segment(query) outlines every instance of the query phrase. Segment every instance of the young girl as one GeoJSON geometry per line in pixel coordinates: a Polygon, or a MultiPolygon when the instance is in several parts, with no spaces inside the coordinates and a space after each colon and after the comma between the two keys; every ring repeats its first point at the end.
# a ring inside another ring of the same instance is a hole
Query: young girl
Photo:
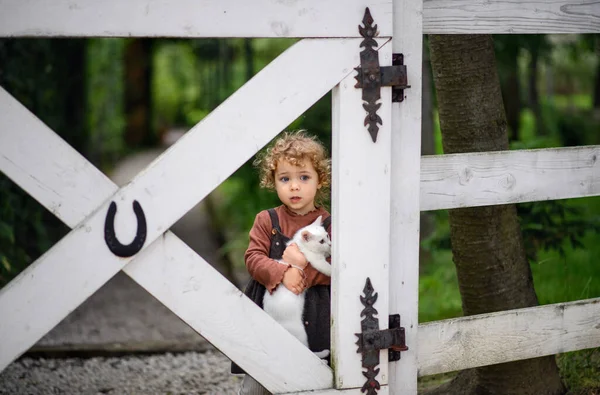
{"type": "MultiPolygon", "coordinates": [[[[309,136],[303,131],[283,134],[254,163],[260,171],[261,186],[275,191],[283,204],[273,209],[261,211],[256,217],[249,234],[249,245],[245,255],[245,263],[252,278],[244,293],[262,308],[262,302],[265,292],[272,292],[279,286],[284,286],[297,295],[306,290],[303,319],[308,338],[309,348],[314,351],[330,350],[330,278],[313,268],[295,244],[286,247],[287,240],[292,237],[297,230],[314,222],[321,215],[324,225],[330,234],[330,214],[318,204],[326,198],[331,176],[331,165],[323,145],[314,138],[309,136]],[[287,265],[280,264],[274,259],[282,259],[287,265]]],[[[251,377],[246,375],[242,384],[239,394],[269,394],[269,392],[251,377]]],[[[235,364],[232,369],[232,373],[243,373],[235,364]]]]}

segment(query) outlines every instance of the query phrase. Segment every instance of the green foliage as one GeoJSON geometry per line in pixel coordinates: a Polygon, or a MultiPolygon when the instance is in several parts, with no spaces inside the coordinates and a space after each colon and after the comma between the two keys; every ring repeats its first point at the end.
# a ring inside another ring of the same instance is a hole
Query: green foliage
{"type": "MultiPolygon", "coordinates": [[[[540,250],[531,266],[540,303],[544,304],[578,300],[600,296],[600,283],[594,279],[600,278],[600,268],[597,264],[597,258],[600,253],[600,245],[598,241],[598,232],[586,232],[584,236],[578,239],[581,247],[574,247],[569,239],[563,241],[561,248],[562,252],[558,249],[540,250]]],[[[576,207],[580,210],[578,216],[598,218],[600,214],[600,199],[594,197],[590,198],[573,199],[568,201],[568,206],[576,207]]]]}
{"type": "Polygon", "coordinates": [[[600,143],[600,120],[594,120],[591,111],[575,110],[562,113],[557,119],[556,126],[559,137],[565,146],[595,145],[600,143]]]}
{"type": "Polygon", "coordinates": [[[154,110],[159,123],[163,122],[172,125],[187,125],[194,124],[207,115],[208,110],[198,108],[201,93],[199,79],[199,63],[192,47],[184,41],[169,41],[157,47],[154,60],[154,70],[152,83],[153,99],[155,103],[154,110]]]}
{"type": "Polygon", "coordinates": [[[537,260],[538,251],[557,251],[561,257],[565,257],[565,247],[568,242],[573,249],[585,248],[582,240],[587,232],[600,232],[600,217],[586,215],[583,207],[576,205],[571,205],[563,201],[552,200],[539,202],[523,203],[517,205],[517,211],[521,224],[526,255],[529,261],[533,262],[537,260]]]}
{"type": "Polygon", "coordinates": [[[420,275],[419,282],[419,322],[426,322],[457,317],[462,316],[462,304],[455,267],[452,262],[452,255],[450,249],[431,250],[431,261],[425,267],[420,275]]]}
{"type": "Polygon", "coordinates": [[[50,247],[52,241],[44,224],[44,208],[31,198],[3,175],[0,175],[0,287],[7,283],[46,250],[50,247]]]}
{"type": "Polygon", "coordinates": [[[569,390],[568,395],[592,395],[600,393],[600,348],[596,348],[567,353],[559,355],[557,359],[557,363],[560,370],[561,378],[569,390]]]}

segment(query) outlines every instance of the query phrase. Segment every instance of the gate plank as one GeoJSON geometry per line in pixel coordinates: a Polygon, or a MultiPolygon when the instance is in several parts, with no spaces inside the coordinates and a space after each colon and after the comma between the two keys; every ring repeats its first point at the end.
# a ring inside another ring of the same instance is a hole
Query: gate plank
{"type": "Polygon", "coordinates": [[[421,211],[433,210],[560,199],[600,195],[600,146],[579,147],[459,154],[428,156],[422,157],[421,191],[421,211]]]}
{"type": "Polygon", "coordinates": [[[422,376],[472,368],[482,366],[550,355],[600,346],[600,298],[520,309],[440,321],[419,325],[419,375],[422,376]]]}
{"type": "Polygon", "coordinates": [[[407,66],[409,89],[405,90],[404,102],[392,104],[393,124],[392,145],[391,221],[390,234],[390,314],[400,314],[401,324],[405,328],[408,351],[402,352],[401,360],[390,364],[390,393],[395,394],[417,394],[417,358],[419,345],[417,340],[418,322],[419,246],[420,215],[418,190],[420,181],[422,73],[422,10],[423,4],[421,0],[404,0],[395,2],[394,17],[394,37],[392,41],[394,53],[404,53],[404,61],[407,66]]]}
{"type": "MultiPolygon", "coordinates": [[[[363,0],[324,1],[306,0],[287,2],[272,0],[255,0],[251,3],[234,0],[174,0],[166,3],[149,0],[106,0],[102,1],[86,0],[0,0],[0,37],[29,37],[34,36],[57,37],[69,36],[92,37],[299,37],[359,37],[355,24],[346,21],[360,21],[367,5],[378,23],[381,37],[391,37],[392,25],[383,21],[392,11],[392,0],[366,4],[363,0]]],[[[558,33],[600,33],[600,25],[597,0],[510,1],[506,0],[426,0],[423,4],[423,34],[505,34],[558,33]]]]}
{"type": "MultiPolygon", "coordinates": [[[[391,141],[391,88],[381,88],[381,107],[377,112],[383,121],[378,133],[377,142],[373,142],[364,122],[367,113],[362,106],[362,90],[354,87],[356,81],[351,74],[334,88],[332,98],[332,158],[333,162],[332,209],[333,228],[332,253],[333,270],[332,281],[332,352],[337,388],[362,387],[366,379],[362,373],[361,354],[357,353],[355,333],[361,333],[361,312],[364,308],[360,300],[368,276],[379,297],[374,306],[377,310],[380,330],[388,328],[389,249],[390,193],[391,141]]],[[[391,44],[379,41],[379,65],[391,65],[391,44]]],[[[388,384],[387,351],[381,351],[378,380],[382,384],[388,384]]]]}
{"type": "Polygon", "coordinates": [[[375,20],[382,20],[378,25],[381,36],[391,36],[391,19],[386,24],[384,16],[392,13],[392,0],[384,0],[369,4],[362,0],[325,1],[321,0],[300,0],[296,1],[262,0],[245,1],[235,0],[176,0],[166,1],[144,0],[0,0],[0,36],[33,36],[136,37],[274,37],[360,37],[357,26],[363,15],[365,7],[369,6],[375,20]]]}
{"type": "MultiPolygon", "coordinates": [[[[120,212],[130,215],[131,200],[137,199],[147,214],[148,230],[146,246],[150,244],[233,171],[333,86],[350,73],[359,62],[357,48],[360,40],[349,40],[305,40],[295,45],[263,70],[203,121],[189,132],[129,184],[117,192],[111,199],[119,203],[120,212]],[[188,182],[199,178],[203,179],[199,182],[188,182]],[[268,111],[277,107],[277,112],[268,111]]],[[[0,368],[4,367],[33,344],[126,264],[132,258],[117,258],[105,247],[102,235],[107,203],[106,201],[68,235],[14,280],[0,291],[0,314],[11,319],[0,322],[0,337],[2,341],[0,368]],[[69,273],[70,280],[68,288],[58,281],[64,273],[69,273]],[[86,264],[91,258],[100,265],[86,264]]],[[[18,140],[19,133],[14,132],[20,125],[19,118],[12,117],[13,111],[3,111],[0,137],[1,167],[4,172],[17,183],[35,173],[36,169],[18,165],[29,147],[18,140]]],[[[302,379],[286,377],[284,384],[292,390],[302,389],[302,379]]],[[[10,97],[2,90],[1,101],[2,107],[9,108],[10,97]]],[[[42,156],[49,151],[32,149],[28,154],[42,156]]],[[[80,162],[71,164],[76,169],[86,168],[80,162]]],[[[326,386],[323,381],[311,385],[326,386]]],[[[62,159],[49,157],[48,162],[62,159]]],[[[309,362],[315,370],[320,368],[309,362]]]]}
{"type": "Polygon", "coordinates": [[[423,4],[423,34],[523,34],[572,33],[600,33],[600,8],[598,0],[524,0],[520,1],[500,0],[425,0],[423,4]]]}
{"type": "MultiPolygon", "coordinates": [[[[288,391],[302,389],[331,387],[332,372],[290,335],[259,309],[178,238],[168,231],[160,238],[145,250],[124,268],[125,272],[209,341],[262,382],[272,391],[288,391]],[[201,303],[207,300],[218,300],[227,308],[220,308],[222,304],[201,303]],[[309,375],[312,381],[300,380],[309,375]],[[285,355],[294,355],[288,360],[285,355]],[[273,364],[275,358],[279,363],[273,364]]],[[[75,227],[100,204],[112,195],[118,188],[96,168],[4,91],[0,88],[0,106],[7,111],[0,112],[0,167],[24,189],[70,227],[75,227]],[[23,125],[19,133],[9,133],[12,125],[23,125]],[[95,193],[91,193],[90,182],[95,182],[95,193]],[[40,150],[37,142],[48,144],[40,150]]],[[[0,322],[0,334],[11,330],[8,325],[13,317],[2,302],[4,289],[18,284],[16,278],[0,292],[0,316],[11,317],[0,322]]],[[[3,336],[0,345],[0,365],[2,369],[9,363],[12,350],[7,337],[3,336]]],[[[43,328],[45,323],[32,319],[27,325],[35,324],[43,328]]],[[[26,268],[26,276],[36,273],[26,268]]],[[[30,311],[38,313],[34,305],[30,311]]],[[[55,273],[54,277],[61,278],[60,273],[55,273]]]]}

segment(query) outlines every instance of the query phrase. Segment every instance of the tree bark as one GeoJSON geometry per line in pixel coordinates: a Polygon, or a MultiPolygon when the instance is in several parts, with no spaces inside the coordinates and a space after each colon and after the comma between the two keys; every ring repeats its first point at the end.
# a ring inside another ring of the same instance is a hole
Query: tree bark
{"type": "Polygon", "coordinates": [[[65,91],[64,118],[68,127],[63,131],[63,136],[71,146],[84,156],[88,157],[90,134],[86,126],[86,111],[87,107],[86,92],[86,39],[69,39],[56,41],[57,51],[61,54],[62,72],[62,79],[65,83],[64,87],[65,91]]]}
{"type": "MultiPolygon", "coordinates": [[[[459,153],[504,150],[508,149],[507,122],[503,106],[491,35],[429,35],[432,67],[437,94],[444,153],[459,153]]],[[[451,241],[454,262],[456,267],[464,314],[469,315],[533,306],[538,304],[529,265],[525,256],[515,205],[495,206],[450,210],[451,241]]],[[[484,367],[461,372],[456,379],[438,389],[433,393],[467,394],[563,394],[565,390],[559,376],[554,356],[545,357],[484,367]]],[[[467,181],[469,173],[468,167],[463,171],[467,181]]]]}
{"type": "MultiPolygon", "coordinates": [[[[595,77],[593,96],[593,108],[600,111],[600,61],[598,61],[596,66],[595,77]]],[[[600,34],[596,34],[594,37],[595,44],[594,47],[597,58],[600,59],[600,34]]]]}
{"type": "Polygon", "coordinates": [[[244,38],[244,53],[245,69],[246,81],[248,81],[253,77],[255,73],[254,68],[254,52],[252,38],[244,38]]]}
{"type": "MultiPolygon", "coordinates": [[[[422,120],[421,155],[435,155],[434,125],[433,120],[433,92],[431,71],[429,55],[425,41],[423,46],[422,67],[422,120]]],[[[429,212],[421,212],[420,217],[420,242],[426,239],[432,234],[435,229],[435,221],[433,213],[429,212]]],[[[420,247],[419,254],[420,270],[422,271],[427,263],[431,260],[431,256],[430,252],[420,247]]]]}
{"type": "Polygon", "coordinates": [[[152,106],[151,95],[152,55],[152,43],[151,39],[143,38],[144,39],[137,38],[131,40],[126,46],[124,59],[125,63],[125,115],[126,119],[125,142],[131,148],[138,148],[141,146],[151,146],[157,143],[157,137],[152,133],[151,110],[152,106]]]}

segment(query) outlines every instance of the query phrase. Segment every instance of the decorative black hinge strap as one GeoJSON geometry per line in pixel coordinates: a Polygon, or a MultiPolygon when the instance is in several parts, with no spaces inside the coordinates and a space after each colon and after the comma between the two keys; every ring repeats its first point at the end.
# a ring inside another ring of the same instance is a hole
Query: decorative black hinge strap
{"type": "Polygon", "coordinates": [[[379,313],[373,306],[378,296],[371,284],[370,278],[367,278],[365,286],[363,290],[364,296],[360,296],[361,303],[365,306],[361,313],[361,327],[362,333],[355,334],[358,338],[356,343],[358,346],[357,352],[362,354],[362,367],[366,369],[363,374],[367,379],[360,392],[370,395],[375,395],[380,388],[380,384],[376,378],[380,370],[376,368],[379,363],[379,350],[384,349],[389,349],[388,353],[389,361],[396,361],[400,359],[400,352],[409,350],[405,343],[405,329],[400,326],[400,316],[397,314],[389,316],[389,329],[383,330],[379,330],[378,318],[374,316],[379,313]]]}
{"type": "Polygon", "coordinates": [[[360,52],[361,66],[354,69],[359,73],[355,77],[357,80],[356,88],[362,88],[362,100],[366,102],[362,106],[368,113],[363,124],[367,126],[373,142],[376,142],[379,127],[378,124],[382,126],[382,120],[377,114],[377,110],[381,107],[381,103],[376,103],[380,98],[380,88],[383,86],[392,86],[392,102],[401,102],[404,98],[403,90],[410,87],[407,83],[407,74],[406,67],[403,63],[403,54],[393,54],[392,62],[393,66],[386,66],[380,67],[377,50],[375,49],[378,45],[375,39],[378,34],[377,29],[377,25],[373,25],[374,21],[367,6],[363,19],[364,27],[358,26],[360,34],[364,39],[359,46],[365,48],[360,52]]]}

